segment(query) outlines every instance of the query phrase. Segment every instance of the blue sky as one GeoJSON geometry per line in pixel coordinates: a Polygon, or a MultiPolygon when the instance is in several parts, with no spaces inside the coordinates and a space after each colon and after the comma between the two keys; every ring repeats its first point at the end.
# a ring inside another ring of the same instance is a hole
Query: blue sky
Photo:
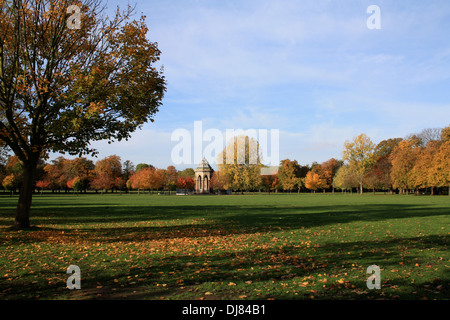
{"type": "MultiPolygon", "coordinates": [[[[204,129],[280,129],[280,159],[295,159],[302,164],[325,161],[332,157],[341,158],[344,141],[364,132],[376,143],[387,138],[402,137],[426,128],[444,127],[450,124],[450,1],[314,0],[269,1],[265,0],[160,0],[138,2],[136,12],[146,15],[149,28],[149,39],[158,43],[168,85],[163,104],[153,123],[146,125],[127,142],[108,144],[104,142],[92,143],[100,151],[99,158],[115,154],[136,164],[143,162],[164,168],[172,164],[171,150],[177,143],[170,140],[172,132],[180,127],[193,131],[194,121],[202,121],[204,129]],[[366,11],[370,5],[378,5],[381,10],[381,30],[368,30],[366,22],[370,15],[366,11]]],[[[109,0],[109,8],[125,7],[128,1],[109,0]]],[[[180,169],[196,165],[176,166],[180,169]]]]}

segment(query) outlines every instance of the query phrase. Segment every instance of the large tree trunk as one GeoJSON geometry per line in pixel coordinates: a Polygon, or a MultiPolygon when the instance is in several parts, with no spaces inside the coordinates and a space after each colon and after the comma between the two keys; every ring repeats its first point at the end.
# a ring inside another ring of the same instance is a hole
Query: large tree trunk
{"type": "Polygon", "coordinates": [[[20,194],[16,212],[15,224],[15,228],[19,229],[23,229],[30,228],[30,219],[29,221],[30,214],[30,210],[32,202],[32,198],[34,186],[34,182],[36,171],[37,164],[37,160],[35,161],[30,161],[23,165],[23,179],[20,191],[20,194]]]}

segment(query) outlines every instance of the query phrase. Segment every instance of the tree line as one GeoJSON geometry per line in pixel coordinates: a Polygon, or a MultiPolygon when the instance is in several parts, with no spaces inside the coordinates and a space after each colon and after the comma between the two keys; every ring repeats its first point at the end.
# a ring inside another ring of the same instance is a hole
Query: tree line
{"type": "MultiPolygon", "coordinates": [[[[141,163],[136,166],[129,160],[122,162],[120,157],[116,155],[111,155],[95,162],[83,157],[72,159],[67,159],[61,156],[47,163],[41,161],[38,166],[34,189],[38,191],[50,190],[54,192],[86,192],[91,189],[101,193],[111,191],[121,192],[131,190],[165,190],[172,191],[178,188],[190,190],[194,188],[194,169],[188,169],[181,171],[177,171],[174,166],[170,166],[165,169],[159,169],[149,164],[141,163]]],[[[5,164],[0,164],[0,178],[3,188],[13,193],[21,187],[23,171],[19,158],[11,155],[5,164]]]]}
{"type": "MultiPolygon", "coordinates": [[[[332,158],[322,163],[315,162],[309,165],[300,165],[297,160],[285,159],[281,161],[276,173],[265,175],[260,174],[264,166],[257,150],[255,156],[249,145],[256,142],[247,137],[238,137],[231,141],[219,156],[225,161],[228,152],[233,151],[234,162],[222,161],[217,171],[213,172],[210,185],[213,192],[220,193],[229,189],[235,192],[254,191],[277,192],[333,192],[337,189],[343,192],[383,191],[393,193],[426,192],[432,194],[450,193],[450,126],[443,129],[427,129],[404,138],[392,138],[374,144],[367,135],[362,134],[345,143],[341,159],[332,158]]],[[[41,161],[38,166],[34,187],[36,191],[51,190],[55,192],[86,192],[91,189],[100,192],[127,192],[131,190],[144,191],[156,190],[169,192],[178,189],[191,190],[195,189],[195,176],[194,169],[190,168],[180,171],[173,166],[169,166],[165,169],[156,168],[150,164],[141,163],[136,166],[129,160],[122,162],[120,156],[112,155],[96,162],[82,157],[67,159],[61,156],[48,163],[41,161]]],[[[19,189],[23,178],[23,167],[18,156],[4,157],[3,164],[0,164],[0,180],[4,189],[13,192],[19,189]]]]}
{"type": "Polygon", "coordinates": [[[356,191],[361,193],[365,190],[401,193],[420,192],[434,194],[447,192],[450,196],[450,126],[442,129],[438,128],[425,129],[416,134],[412,134],[404,138],[392,138],[374,144],[366,134],[361,134],[352,140],[345,142],[341,159],[332,158],[322,163],[315,162],[310,165],[300,165],[297,160],[285,159],[281,161],[277,172],[271,175],[259,175],[260,168],[264,167],[260,161],[256,164],[251,164],[247,160],[251,157],[248,145],[251,140],[246,136],[246,144],[240,144],[246,146],[244,161],[238,161],[237,156],[239,142],[237,138],[227,146],[219,157],[226,157],[226,153],[234,149],[235,163],[219,165],[219,170],[213,174],[211,183],[214,190],[218,191],[222,190],[245,191],[264,190],[270,192],[304,192],[329,191],[333,192],[337,189],[346,192],[356,191]]]}

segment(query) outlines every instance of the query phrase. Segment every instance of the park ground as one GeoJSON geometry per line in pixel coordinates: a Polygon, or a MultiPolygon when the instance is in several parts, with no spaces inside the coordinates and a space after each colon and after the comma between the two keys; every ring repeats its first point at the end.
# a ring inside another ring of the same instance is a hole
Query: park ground
{"type": "Polygon", "coordinates": [[[17,196],[0,195],[0,299],[150,299],[155,300],[284,299],[432,299],[449,300],[450,267],[448,245],[450,214],[450,196],[315,194],[271,194],[204,196],[188,196],[136,194],[49,194],[34,195],[31,222],[35,227],[30,230],[17,231],[12,228],[17,196]],[[69,265],[78,265],[81,271],[81,290],[69,290],[66,285],[70,275],[65,272],[69,265]],[[367,267],[378,265],[381,273],[381,289],[368,289],[367,284],[367,267]]]}

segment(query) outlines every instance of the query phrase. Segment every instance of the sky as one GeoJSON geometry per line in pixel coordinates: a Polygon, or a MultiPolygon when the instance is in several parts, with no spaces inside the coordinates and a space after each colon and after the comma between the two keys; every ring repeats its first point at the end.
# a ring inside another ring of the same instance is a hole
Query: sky
{"type": "MultiPolygon", "coordinates": [[[[191,163],[175,164],[171,152],[179,142],[171,140],[172,133],[178,129],[185,129],[194,136],[194,121],[201,121],[203,130],[216,129],[224,133],[228,129],[279,130],[279,159],[295,159],[301,164],[321,163],[331,158],[341,159],[344,142],[364,132],[376,143],[388,138],[403,137],[426,128],[440,128],[450,125],[450,2],[446,0],[423,1],[409,0],[281,0],[147,0],[136,2],[136,20],[143,14],[149,27],[148,40],[157,43],[162,53],[159,66],[163,66],[167,84],[167,91],[154,123],[147,124],[127,141],[109,144],[104,141],[91,144],[99,151],[98,159],[114,154],[135,164],[148,163],[160,168],[174,165],[179,169],[196,166],[193,155],[191,163]],[[373,4],[381,8],[379,17],[366,10],[373,4]],[[367,21],[380,22],[380,29],[370,29],[367,21]]],[[[108,10],[126,6],[128,1],[108,0],[108,10]]]]}

